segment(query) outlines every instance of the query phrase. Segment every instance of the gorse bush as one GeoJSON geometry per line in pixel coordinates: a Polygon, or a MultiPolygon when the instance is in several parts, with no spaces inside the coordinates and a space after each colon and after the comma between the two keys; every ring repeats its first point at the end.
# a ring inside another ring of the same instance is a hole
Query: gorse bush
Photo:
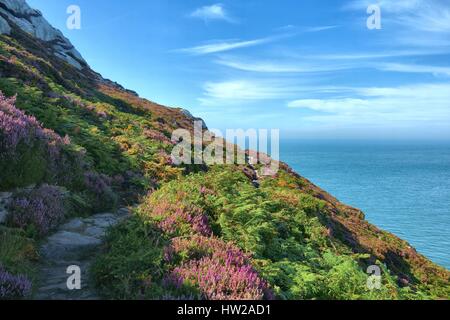
{"type": "Polygon", "coordinates": [[[47,234],[62,222],[67,213],[67,207],[65,191],[58,187],[46,185],[41,186],[30,190],[25,190],[16,194],[9,205],[8,225],[24,229],[32,235],[43,236],[47,234]]]}

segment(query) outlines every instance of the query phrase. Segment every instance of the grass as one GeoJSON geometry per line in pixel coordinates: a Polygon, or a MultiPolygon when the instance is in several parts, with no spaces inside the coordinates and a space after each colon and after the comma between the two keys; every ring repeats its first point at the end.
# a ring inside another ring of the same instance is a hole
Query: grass
{"type": "Polygon", "coordinates": [[[38,279],[38,273],[36,263],[38,260],[37,246],[35,241],[25,236],[24,232],[20,230],[8,228],[0,226],[0,264],[9,272],[16,275],[25,275],[26,277],[34,282],[38,279]]]}

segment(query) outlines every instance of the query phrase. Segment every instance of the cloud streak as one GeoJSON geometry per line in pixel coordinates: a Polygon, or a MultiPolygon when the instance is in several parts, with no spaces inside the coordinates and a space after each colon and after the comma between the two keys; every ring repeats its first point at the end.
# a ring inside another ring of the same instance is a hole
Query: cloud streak
{"type": "Polygon", "coordinates": [[[208,54],[224,52],[236,49],[252,47],[272,42],[277,41],[283,38],[289,37],[291,35],[283,35],[279,36],[275,36],[263,38],[244,41],[234,40],[222,41],[193,47],[189,48],[177,49],[176,51],[190,54],[195,55],[204,55],[208,54]]]}
{"type": "Polygon", "coordinates": [[[302,33],[306,33],[319,32],[336,28],[338,26],[328,26],[308,27],[300,28],[292,26],[286,26],[277,30],[282,30],[286,32],[286,33],[256,39],[248,40],[223,40],[201,45],[188,48],[184,48],[175,50],[177,52],[182,52],[194,55],[204,55],[208,54],[224,52],[242,48],[252,47],[275,42],[296,36],[302,33]]]}
{"type": "Polygon", "coordinates": [[[298,81],[293,81],[282,79],[257,79],[244,78],[225,81],[213,82],[208,82],[203,85],[203,96],[199,100],[202,105],[212,106],[229,105],[237,105],[250,103],[265,100],[273,100],[290,98],[294,98],[298,93],[308,89],[308,88],[298,81]]]}
{"type": "Polygon", "coordinates": [[[402,123],[414,122],[421,123],[429,122],[444,123],[450,124],[450,83],[441,83],[439,84],[422,84],[407,86],[392,87],[354,88],[351,96],[347,97],[340,97],[325,99],[300,99],[290,101],[287,106],[294,109],[307,109],[318,113],[307,117],[304,119],[316,122],[327,123],[336,123],[342,125],[362,124],[363,123],[377,125],[395,122],[402,123]]]}
{"type": "Polygon", "coordinates": [[[357,64],[341,63],[323,63],[302,61],[280,62],[272,60],[257,60],[253,59],[253,61],[247,60],[243,58],[222,58],[215,61],[218,64],[231,68],[242,71],[261,73],[317,73],[338,71],[355,68],[357,64]]]}
{"type": "Polygon", "coordinates": [[[406,64],[398,63],[385,63],[378,66],[379,69],[385,71],[399,72],[408,73],[427,73],[440,76],[450,76],[450,67],[433,66],[427,65],[406,64]]]}

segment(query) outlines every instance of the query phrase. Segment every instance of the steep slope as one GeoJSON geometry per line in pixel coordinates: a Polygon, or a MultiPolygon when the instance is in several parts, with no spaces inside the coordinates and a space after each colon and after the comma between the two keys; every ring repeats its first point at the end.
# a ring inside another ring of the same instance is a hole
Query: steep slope
{"type": "Polygon", "coordinates": [[[9,296],[17,297],[30,295],[29,283],[21,278],[23,273],[34,280],[33,265],[36,260],[35,247],[52,230],[70,216],[98,212],[113,207],[117,198],[124,204],[139,203],[134,216],[111,230],[104,248],[93,268],[98,287],[106,298],[177,298],[182,297],[216,299],[232,298],[335,299],[373,299],[448,298],[450,294],[449,272],[426,259],[404,241],[369,224],[359,210],[346,206],[290,169],[285,163],[276,175],[264,177],[255,187],[252,165],[203,166],[174,166],[169,157],[173,144],[170,138],[173,131],[182,128],[192,131],[195,118],[185,110],[162,106],[144,99],[93,71],[63,34],[49,25],[38,11],[29,8],[23,0],[0,0],[0,91],[7,97],[17,96],[16,101],[1,96],[0,126],[0,192],[13,192],[7,227],[0,227],[0,272],[19,288],[9,296]],[[366,269],[371,265],[378,265],[383,271],[381,290],[368,290],[366,269]],[[37,218],[23,212],[38,212],[40,207],[46,224],[37,224],[37,218]],[[23,125],[19,138],[12,139],[17,124],[23,125]],[[14,149],[7,148],[9,140],[15,140],[14,149]],[[206,275],[198,279],[197,273],[206,275]]]}

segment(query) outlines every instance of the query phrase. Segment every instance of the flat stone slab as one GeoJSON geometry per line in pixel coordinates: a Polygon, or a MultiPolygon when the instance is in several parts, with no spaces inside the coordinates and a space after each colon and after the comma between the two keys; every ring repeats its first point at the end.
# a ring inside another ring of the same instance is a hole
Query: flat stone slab
{"type": "Polygon", "coordinates": [[[41,251],[41,256],[46,259],[50,260],[55,259],[62,259],[73,256],[73,255],[78,256],[83,252],[88,253],[86,252],[92,250],[101,245],[101,239],[84,234],[65,231],[60,231],[48,238],[47,242],[42,246],[41,251]]]}
{"type": "Polygon", "coordinates": [[[83,300],[100,299],[92,285],[89,273],[89,269],[99,250],[108,228],[118,223],[127,217],[130,213],[127,208],[121,208],[116,214],[112,213],[105,213],[99,214],[86,218],[75,218],[60,226],[56,232],[47,239],[40,249],[40,254],[43,261],[40,268],[41,280],[35,298],[39,300],[83,300]],[[67,286],[67,280],[72,275],[67,273],[67,268],[73,265],[80,267],[81,273],[81,290],[69,290],[67,286]]]}
{"type": "Polygon", "coordinates": [[[12,193],[8,192],[0,192],[0,224],[2,224],[6,222],[6,219],[8,214],[7,207],[11,199],[12,195],[12,193]]]}

